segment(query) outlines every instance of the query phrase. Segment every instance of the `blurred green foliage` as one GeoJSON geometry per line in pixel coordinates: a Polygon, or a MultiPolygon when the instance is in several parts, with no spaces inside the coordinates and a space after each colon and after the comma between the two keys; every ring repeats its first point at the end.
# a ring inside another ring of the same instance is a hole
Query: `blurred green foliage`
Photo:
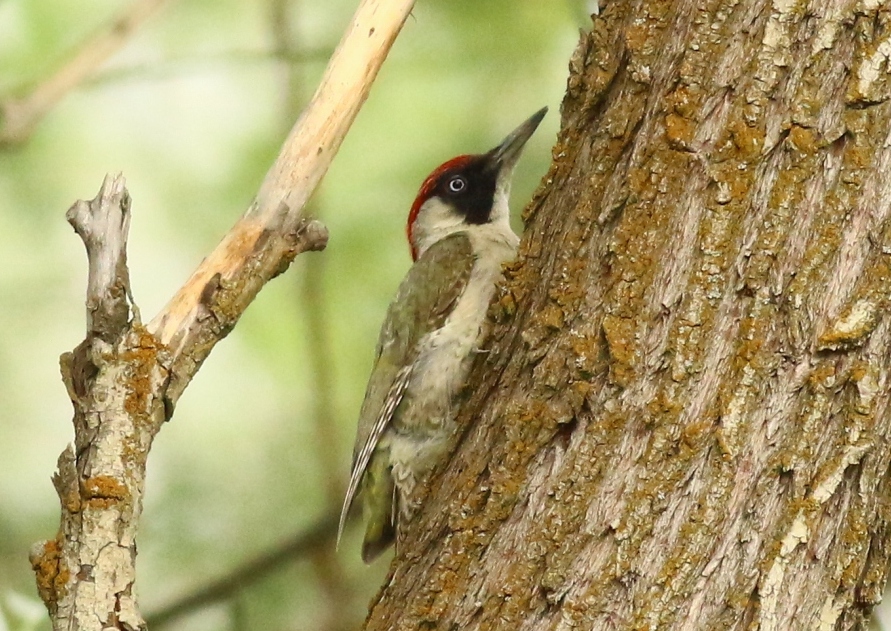
{"type": "MultiPolygon", "coordinates": [[[[161,432],[152,451],[139,544],[139,592],[145,614],[309,525],[327,510],[324,490],[348,474],[354,427],[379,326],[390,298],[410,262],[403,232],[405,217],[420,181],[434,166],[455,154],[485,151],[536,109],[547,104],[552,110],[526,151],[514,184],[514,213],[518,214],[548,166],[577,25],[573,3],[526,0],[420,0],[312,205],[330,228],[330,245],[324,253],[307,255],[265,289],[230,337],[216,349],[182,399],[174,419],[161,432]],[[315,392],[307,339],[307,308],[300,289],[307,257],[324,257],[322,289],[333,389],[322,419],[311,413],[315,392]],[[334,454],[317,449],[318,421],[333,436],[334,454]]],[[[26,553],[33,542],[55,536],[59,505],[50,481],[57,456],[72,438],[70,405],[58,375],[58,355],[83,339],[86,263],[81,244],[63,218],[74,199],[94,197],[106,171],[123,171],[134,201],[129,256],[133,292],[145,319],[150,319],[248,205],[294,117],[287,107],[286,63],[274,55],[271,0],[173,0],[93,78],[62,100],[25,145],[0,154],[0,629],[34,629],[29,599],[37,599],[26,553]]],[[[236,601],[203,610],[170,626],[182,630],[226,629],[311,630],[358,624],[386,569],[386,561],[366,569],[358,559],[358,528],[352,528],[334,561],[340,589],[325,589],[318,563],[301,560],[247,588],[236,601]]],[[[18,93],[42,79],[127,3],[116,0],[0,0],[0,98],[18,93]]],[[[357,3],[353,0],[294,0],[287,6],[305,59],[297,65],[303,98],[311,94],[357,3]]]]}

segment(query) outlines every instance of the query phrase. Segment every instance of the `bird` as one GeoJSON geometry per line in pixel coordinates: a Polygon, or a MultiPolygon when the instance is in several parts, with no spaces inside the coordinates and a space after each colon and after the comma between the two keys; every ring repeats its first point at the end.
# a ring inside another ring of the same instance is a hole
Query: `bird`
{"type": "Polygon", "coordinates": [[[519,239],[510,226],[509,197],[513,172],[524,147],[548,111],[545,106],[520,125],[492,150],[482,154],[456,156],[437,167],[423,182],[408,215],[406,232],[413,263],[401,282],[381,327],[373,366],[358,420],[350,477],[339,520],[337,539],[339,544],[350,509],[358,494],[362,494],[367,522],[362,547],[362,559],[369,564],[404,534],[406,526],[420,507],[415,495],[419,485],[446,454],[455,429],[456,395],[461,391],[481,339],[482,329],[495,286],[502,274],[502,265],[515,257],[519,239]]]}

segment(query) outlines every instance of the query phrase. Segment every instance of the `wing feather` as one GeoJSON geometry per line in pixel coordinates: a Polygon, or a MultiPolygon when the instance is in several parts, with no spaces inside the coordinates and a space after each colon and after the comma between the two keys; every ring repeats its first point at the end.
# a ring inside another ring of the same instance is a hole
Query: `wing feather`
{"type": "Polygon", "coordinates": [[[412,366],[410,365],[400,370],[389,392],[385,404],[360,450],[355,453],[350,479],[340,515],[337,537],[338,545],[340,540],[348,513],[372,455],[381,437],[389,424],[395,410],[403,398],[407,386],[410,379],[412,366]]]}
{"type": "Polygon", "coordinates": [[[451,235],[432,245],[411,268],[403,280],[389,309],[380,333],[374,365],[359,418],[349,485],[342,508],[338,532],[339,541],[350,508],[356,496],[372,456],[402,400],[411,379],[411,371],[418,352],[418,343],[427,333],[442,327],[468,282],[475,259],[469,237],[463,231],[451,235]]]}

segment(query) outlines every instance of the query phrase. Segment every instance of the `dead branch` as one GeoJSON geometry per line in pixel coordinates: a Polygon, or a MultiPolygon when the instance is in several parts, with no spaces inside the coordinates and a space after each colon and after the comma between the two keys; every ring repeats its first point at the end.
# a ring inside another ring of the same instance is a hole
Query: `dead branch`
{"type": "Polygon", "coordinates": [[[315,226],[302,226],[301,210],[323,176],[370,89],[371,84],[397,34],[412,8],[414,0],[363,0],[334,54],[317,91],[292,130],[276,161],[264,179],[254,203],[147,328],[172,350],[174,360],[169,399],[173,405],[216,342],[224,337],[264,283],[288,266],[294,255],[294,239],[305,230],[316,230],[315,226]]]}
{"type": "Polygon", "coordinates": [[[36,544],[30,557],[40,591],[56,630],[145,629],[135,596],[135,538],[141,511],[145,466],[154,436],[172,413],[176,401],[217,342],[224,338],[265,283],[285,270],[298,253],[325,248],[328,232],[321,223],[304,218],[302,209],[325,172],[364,100],[389,49],[413,6],[413,0],[363,0],[327,69],[319,89],[295,125],[263,183],[254,203],[168,304],[145,328],[132,304],[126,261],[126,245],[130,203],[121,177],[107,178],[95,201],[76,203],[68,217],[86,245],[89,261],[87,338],[72,352],[62,356],[62,374],[74,407],[75,442],[62,455],[54,482],[62,504],[61,529],[55,540],[36,544]]]}
{"type": "Polygon", "coordinates": [[[142,502],[146,458],[153,438],[165,418],[162,392],[167,379],[168,354],[131,314],[129,281],[126,263],[126,246],[129,223],[130,199],[121,176],[107,176],[96,198],[90,202],[79,201],[68,211],[68,218],[86,245],[90,271],[87,296],[87,337],[74,351],[61,357],[62,375],[74,407],[75,442],[61,454],[53,481],[61,501],[62,515],[57,539],[36,544],[29,555],[37,578],[38,591],[48,607],[55,629],[135,629],[143,627],[134,593],[136,548],[135,539],[142,502]]]}
{"type": "Polygon", "coordinates": [[[127,65],[120,65],[102,70],[83,82],[84,87],[95,87],[130,81],[138,81],[142,83],[149,81],[161,81],[183,76],[239,66],[248,66],[281,63],[292,65],[299,64],[320,63],[330,59],[333,51],[330,47],[322,47],[294,53],[286,53],[276,50],[254,49],[234,49],[181,56],[173,56],[149,62],[137,62],[127,65]]]}

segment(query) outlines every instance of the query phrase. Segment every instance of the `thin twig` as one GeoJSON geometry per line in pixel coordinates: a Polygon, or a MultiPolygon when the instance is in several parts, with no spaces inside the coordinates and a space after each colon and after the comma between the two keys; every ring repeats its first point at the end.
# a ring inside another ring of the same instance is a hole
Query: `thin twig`
{"type": "Polygon", "coordinates": [[[151,613],[147,617],[149,629],[161,627],[197,609],[232,598],[245,588],[267,577],[272,573],[283,568],[297,559],[302,558],[323,547],[331,547],[336,530],[337,518],[333,513],[322,518],[306,531],[297,534],[275,547],[236,567],[216,580],[193,591],[151,613]]]}
{"type": "Polygon", "coordinates": [[[337,456],[338,434],[333,412],[334,408],[332,359],[333,355],[328,328],[327,298],[324,291],[325,261],[319,257],[306,261],[301,290],[301,301],[306,317],[308,350],[307,357],[310,365],[313,382],[312,414],[320,464],[324,472],[326,499],[329,506],[339,506],[344,488],[344,482],[340,466],[341,462],[337,456]]]}
{"type": "Polygon", "coordinates": [[[168,0],[136,0],[82,44],[81,48],[53,74],[39,84],[26,96],[19,98],[11,98],[0,102],[0,146],[18,144],[27,140],[40,120],[72,89],[87,78],[107,59],[124,45],[138,28],[144,24],[154,12],[168,0]]]}
{"type": "MultiPolygon", "coordinates": [[[[306,260],[301,281],[301,305],[306,316],[308,346],[306,355],[312,381],[311,396],[313,434],[327,511],[336,512],[342,490],[339,461],[336,448],[339,443],[332,412],[334,407],[332,365],[334,354],[331,349],[326,297],[324,290],[325,261],[323,257],[311,257],[306,260]]],[[[324,547],[315,552],[311,558],[318,584],[324,599],[324,619],[319,624],[320,631],[336,631],[348,628],[347,609],[342,605],[350,600],[351,595],[343,567],[334,548],[324,547]]],[[[271,0],[271,29],[276,50],[283,59],[295,59],[302,56],[296,34],[301,6],[297,0],[271,0]]],[[[290,62],[285,65],[283,79],[284,108],[286,120],[293,120],[305,101],[303,69],[299,63],[290,62]]],[[[310,201],[313,216],[320,216],[318,205],[310,201]]]]}
{"type": "MultiPolygon", "coordinates": [[[[318,256],[306,260],[301,283],[301,304],[306,315],[308,348],[307,355],[312,381],[312,415],[318,454],[326,486],[326,500],[329,508],[338,506],[343,488],[337,454],[338,437],[332,417],[334,407],[332,363],[334,355],[331,346],[327,313],[327,298],[324,291],[325,260],[318,256]]],[[[295,0],[271,0],[271,27],[276,51],[282,59],[300,59],[301,51],[296,41],[296,27],[294,13],[300,7],[295,0]]],[[[302,69],[297,63],[288,62],[283,77],[284,109],[287,120],[293,120],[306,100],[302,69]]],[[[308,205],[312,207],[311,215],[321,218],[321,208],[311,200],[308,205]]]]}
{"type": "Polygon", "coordinates": [[[272,62],[281,62],[301,64],[323,63],[330,58],[333,50],[329,48],[319,48],[293,56],[284,56],[277,51],[261,50],[230,50],[185,57],[173,57],[162,60],[107,68],[83,82],[82,87],[87,88],[104,86],[129,80],[163,80],[183,74],[211,70],[218,68],[227,70],[236,64],[266,64],[272,62]]]}
{"type": "Polygon", "coordinates": [[[296,61],[302,56],[300,48],[297,44],[296,27],[292,12],[297,9],[297,4],[288,0],[270,0],[270,29],[276,56],[283,61],[283,74],[284,114],[287,121],[293,120],[298,114],[306,99],[304,92],[301,69],[296,61]]]}

